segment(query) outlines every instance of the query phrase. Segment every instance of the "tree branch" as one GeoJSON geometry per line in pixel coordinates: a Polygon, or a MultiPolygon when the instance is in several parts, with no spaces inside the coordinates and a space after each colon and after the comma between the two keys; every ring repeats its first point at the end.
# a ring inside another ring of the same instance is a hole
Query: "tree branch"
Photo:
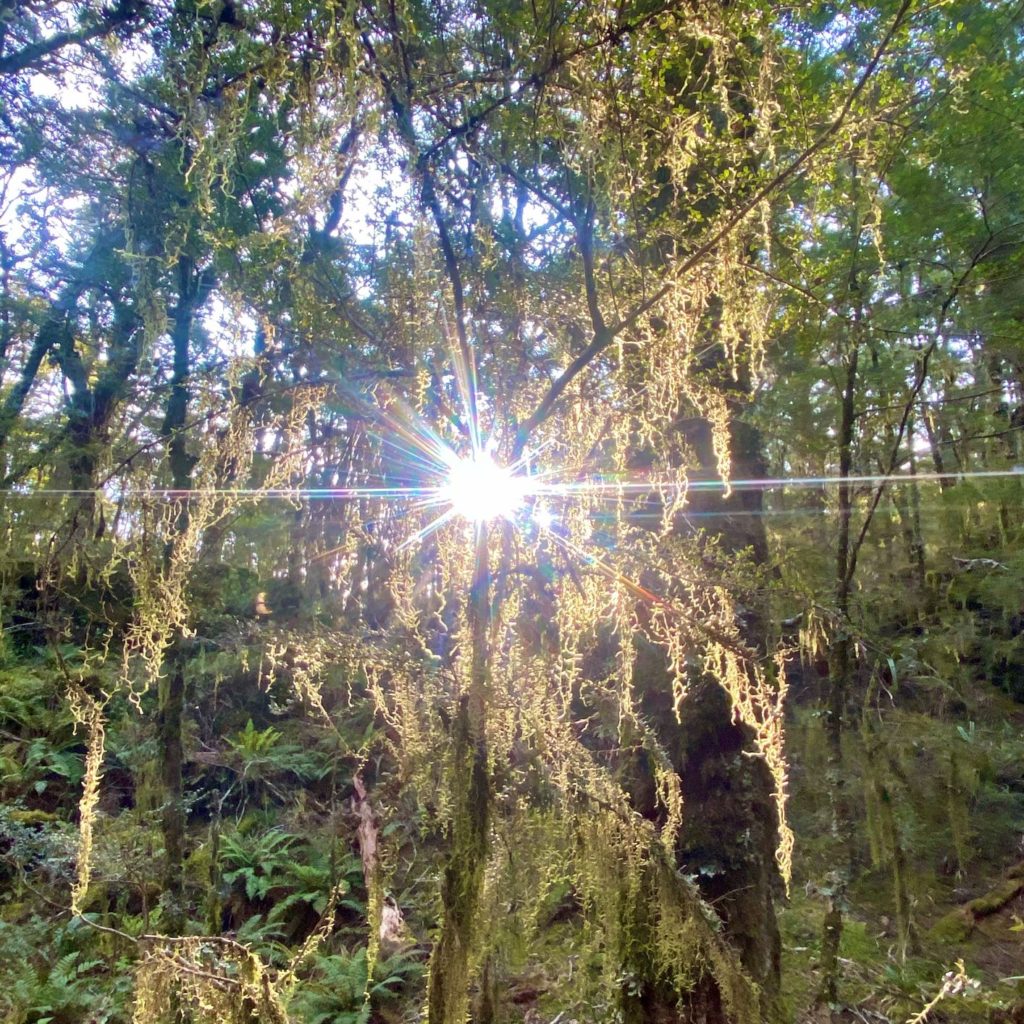
{"type": "Polygon", "coordinates": [[[895,35],[906,19],[914,0],[904,0],[890,26],[858,81],[850,92],[837,115],[816,140],[733,212],[716,231],[678,266],[672,269],[671,278],[648,298],[639,304],[627,315],[602,331],[596,331],[592,340],[555,381],[536,409],[519,428],[516,445],[516,455],[523,451],[531,433],[550,415],[555,404],[566,388],[595,358],[611,345],[618,335],[656,305],[672,288],[675,280],[696,266],[720,244],[760,203],[794,178],[842,127],[853,105],[864,90],[895,35]]]}
{"type": "Polygon", "coordinates": [[[61,32],[39,42],[27,45],[16,52],[0,58],[0,75],[11,75],[33,68],[37,68],[42,61],[69,46],[81,45],[94,39],[106,37],[123,25],[127,24],[140,15],[147,5],[143,0],[119,0],[117,7],[101,12],[101,20],[90,26],[74,32],[61,32]]]}
{"type": "MultiPolygon", "coordinates": [[[[918,369],[915,380],[903,409],[890,457],[883,476],[890,477],[899,463],[901,449],[908,424],[919,395],[927,379],[929,364],[941,337],[942,328],[951,306],[975,269],[989,254],[990,237],[972,258],[968,266],[955,283],[941,306],[937,319],[935,335],[923,351],[918,361],[918,369]]],[[[859,554],[876,511],[883,495],[888,480],[884,479],[877,486],[857,537],[850,551],[844,584],[848,588],[853,579],[859,554]]]]}

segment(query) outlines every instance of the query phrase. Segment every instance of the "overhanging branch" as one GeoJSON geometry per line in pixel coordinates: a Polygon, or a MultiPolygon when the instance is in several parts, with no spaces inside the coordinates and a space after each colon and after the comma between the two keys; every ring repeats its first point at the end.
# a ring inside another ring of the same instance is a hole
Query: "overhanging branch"
{"type": "Polygon", "coordinates": [[[617,336],[655,306],[671,289],[678,278],[692,269],[717,248],[760,203],[794,179],[841,129],[858,97],[862,94],[897,32],[907,19],[914,0],[904,0],[871,59],[834,119],[808,147],[729,215],[716,231],[680,264],[672,269],[671,278],[627,315],[608,327],[595,330],[592,340],[572,361],[560,377],[555,380],[532,414],[521,424],[517,434],[516,455],[521,454],[534,430],[549,417],[556,403],[568,386],[590,363],[614,342],[617,336]]]}

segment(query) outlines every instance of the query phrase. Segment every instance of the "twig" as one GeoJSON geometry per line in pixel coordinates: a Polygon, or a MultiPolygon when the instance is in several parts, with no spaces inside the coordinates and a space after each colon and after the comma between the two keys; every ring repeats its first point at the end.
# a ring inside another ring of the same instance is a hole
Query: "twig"
{"type": "Polygon", "coordinates": [[[71,919],[81,921],[90,927],[98,931],[113,935],[127,941],[138,945],[141,940],[121,930],[108,926],[100,924],[92,920],[84,914],[76,914],[71,919]]]}

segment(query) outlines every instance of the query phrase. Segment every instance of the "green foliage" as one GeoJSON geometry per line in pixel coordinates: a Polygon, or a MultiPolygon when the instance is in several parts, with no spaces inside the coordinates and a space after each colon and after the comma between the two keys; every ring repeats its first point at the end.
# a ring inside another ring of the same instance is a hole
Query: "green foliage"
{"type": "Polygon", "coordinates": [[[93,1000],[91,991],[94,981],[89,974],[102,964],[101,960],[82,961],[78,952],[69,952],[46,970],[45,977],[21,981],[14,986],[13,1001],[24,1008],[15,1017],[16,1024],[55,1024],[77,1020],[91,1012],[93,1000]]]}
{"type": "MultiPolygon", "coordinates": [[[[130,990],[125,974],[111,976],[106,958],[90,942],[81,943],[85,936],[69,927],[57,926],[37,916],[14,925],[0,920],[0,954],[3,958],[5,983],[0,990],[0,1014],[10,1024],[79,1024],[86,1019],[101,1024],[124,1024],[128,1019],[127,1006],[130,990]]],[[[128,965],[123,963],[118,966],[123,971],[128,965]]]]}
{"type": "MultiPolygon", "coordinates": [[[[288,867],[285,876],[282,881],[284,886],[290,890],[284,898],[276,902],[270,914],[270,921],[284,918],[295,908],[305,906],[312,908],[319,915],[325,911],[332,889],[330,864],[307,865],[291,862],[288,867]]],[[[361,911],[365,909],[361,904],[355,904],[350,900],[342,900],[339,905],[357,909],[361,911]]]]}
{"type": "Polygon", "coordinates": [[[420,960],[399,954],[376,962],[371,984],[367,985],[367,948],[359,947],[351,953],[344,952],[320,955],[311,962],[309,978],[290,1003],[289,1011],[306,1024],[366,1024],[374,1010],[395,1002],[423,973],[423,965],[420,960]]]}
{"type": "Polygon", "coordinates": [[[30,662],[16,661],[0,672],[0,799],[9,802],[12,807],[12,820],[28,821],[32,814],[41,815],[40,821],[45,821],[56,809],[73,805],[83,773],[83,737],[74,735],[71,716],[64,705],[57,678],[34,658],[30,662]]]}
{"type": "Polygon", "coordinates": [[[312,781],[323,778],[331,769],[331,761],[318,750],[283,741],[283,732],[270,726],[263,730],[256,730],[251,717],[244,728],[226,739],[233,754],[242,780],[269,783],[277,776],[290,774],[300,782],[312,781]]]}
{"type": "Polygon", "coordinates": [[[272,888],[278,884],[287,866],[292,863],[294,847],[299,838],[280,829],[271,829],[262,833],[248,834],[236,831],[222,837],[220,853],[224,880],[244,892],[248,900],[255,902],[264,899],[272,888]]]}
{"type": "Polygon", "coordinates": [[[282,735],[280,731],[270,727],[261,731],[255,730],[251,717],[247,723],[245,729],[240,732],[233,738],[229,737],[227,743],[242,759],[247,771],[254,761],[266,759],[267,755],[276,747],[282,735]]]}

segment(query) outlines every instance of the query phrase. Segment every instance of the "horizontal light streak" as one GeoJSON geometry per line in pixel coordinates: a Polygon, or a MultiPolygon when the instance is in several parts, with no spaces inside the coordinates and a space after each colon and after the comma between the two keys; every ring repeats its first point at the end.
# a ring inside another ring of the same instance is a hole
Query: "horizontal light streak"
{"type": "MultiPolygon", "coordinates": [[[[924,483],[945,480],[955,483],[966,480],[1024,477],[1024,466],[1005,470],[878,475],[783,477],[733,479],[727,483],[720,479],[692,479],[688,481],[631,479],[623,480],[596,479],[565,483],[542,482],[544,474],[524,475],[527,496],[541,498],[566,497],[590,494],[614,496],[621,494],[641,494],[649,492],[684,492],[690,490],[775,490],[789,488],[815,488],[846,485],[924,483]]],[[[266,498],[326,500],[424,500],[428,503],[442,500],[443,484],[432,485],[325,488],[198,488],[189,490],[154,488],[119,492],[125,495],[182,498],[204,495],[255,496],[266,498]]],[[[0,497],[84,496],[102,494],[104,490],[51,488],[0,490],[0,497]]]]}

